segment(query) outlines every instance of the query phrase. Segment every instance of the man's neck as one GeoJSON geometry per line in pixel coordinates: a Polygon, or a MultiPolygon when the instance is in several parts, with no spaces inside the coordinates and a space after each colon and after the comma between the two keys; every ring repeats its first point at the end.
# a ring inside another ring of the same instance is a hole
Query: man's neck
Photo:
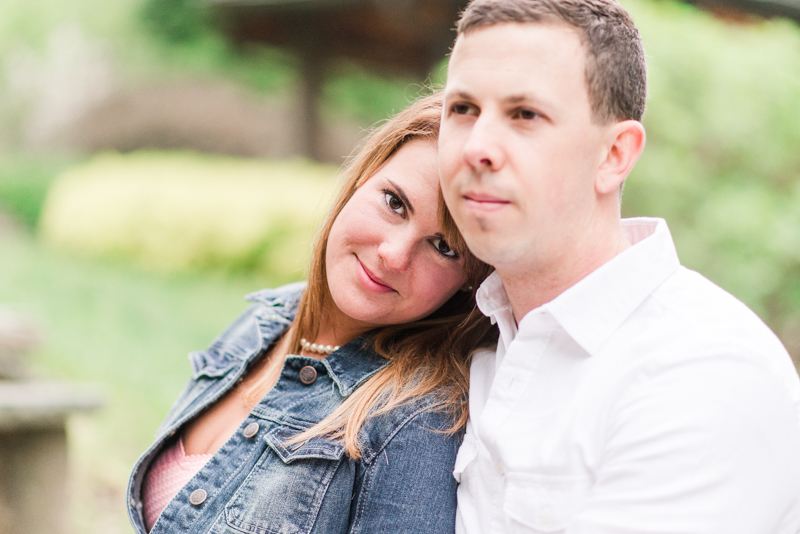
{"type": "Polygon", "coordinates": [[[587,236],[577,247],[561,255],[554,261],[547,263],[534,260],[526,262],[518,270],[512,266],[497,266],[497,271],[507,292],[516,321],[518,322],[530,311],[551,301],[610,260],[631,246],[620,226],[598,241],[597,236],[587,236]]]}

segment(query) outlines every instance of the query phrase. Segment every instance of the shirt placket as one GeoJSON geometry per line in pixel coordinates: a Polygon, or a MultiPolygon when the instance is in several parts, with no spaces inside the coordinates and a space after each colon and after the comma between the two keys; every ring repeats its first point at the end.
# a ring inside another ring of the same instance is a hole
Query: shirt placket
{"type": "Polygon", "coordinates": [[[503,359],[499,364],[487,401],[478,425],[478,437],[484,451],[479,460],[484,479],[489,481],[492,505],[492,532],[504,532],[505,523],[503,509],[505,479],[504,450],[501,442],[497,439],[500,427],[511,417],[527,387],[533,378],[537,367],[558,324],[546,309],[532,311],[534,316],[527,316],[520,325],[520,331],[508,345],[508,349],[503,359]]]}

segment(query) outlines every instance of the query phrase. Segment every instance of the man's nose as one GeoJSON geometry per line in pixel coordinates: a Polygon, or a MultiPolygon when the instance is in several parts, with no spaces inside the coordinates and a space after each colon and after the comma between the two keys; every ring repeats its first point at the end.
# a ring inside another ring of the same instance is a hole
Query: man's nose
{"type": "Polygon", "coordinates": [[[488,113],[481,113],[473,124],[466,142],[463,155],[467,163],[474,169],[479,171],[486,170],[494,171],[499,169],[503,164],[502,140],[500,138],[500,129],[496,117],[488,113]]]}

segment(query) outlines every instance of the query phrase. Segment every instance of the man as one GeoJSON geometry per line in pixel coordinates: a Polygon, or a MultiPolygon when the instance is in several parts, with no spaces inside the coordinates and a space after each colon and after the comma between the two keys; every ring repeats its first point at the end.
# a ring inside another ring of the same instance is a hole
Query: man
{"type": "Polygon", "coordinates": [[[800,381],[783,346],[761,321],[741,303],[698,274],[680,266],[666,223],[658,219],[620,220],[621,187],[644,147],[645,62],[640,37],[628,13],[613,0],[474,0],[462,15],[449,66],[439,146],[440,170],[445,199],[472,252],[497,269],[477,292],[478,307],[497,322],[501,334],[496,353],[476,353],[472,369],[469,424],[453,473],[459,481],[457,531],[465,534],[498,532],[779,534],[800,532],[800,381]]]}

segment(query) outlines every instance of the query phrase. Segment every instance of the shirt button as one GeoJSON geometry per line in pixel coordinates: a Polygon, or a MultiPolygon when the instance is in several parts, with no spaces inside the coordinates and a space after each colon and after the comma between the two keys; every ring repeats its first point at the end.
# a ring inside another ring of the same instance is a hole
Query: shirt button
{"type": "Polygon", "coordinates": [[[202,489],[197,489],[190,494],[189,500],[191,504],[197,506],[201,504],[206,500],[207,496],[207,492],[202,489]]]}
{"type": "Polygon", "coordinates": [[[246,438],[250,438],[257,434],[259,430],[259,423],[254,422],[247,425],[243,431],[243,436],[246,438]]]}
{"type": "Polygon", "coordinates": [[[136,502],[134,498],[132,496],[129,501],[131,507],[135,507],[136,506],[136,502]]]}
{"type": "Polygon", "coordinates": [[[552,510],[549,505],[545,504],[545,505],[541,506],[539,513],[539,518],[541,523],[546,525],[552,522],[552,510]]]}
{"type": "Polygon", "coordinates": [[[316,380],[317,376],[317,372],[315,368],[311,366],[304,366],[299,373],[299,378],[302,383],[306,385],[310,385],[316,380]]]}
{"type": "Polygon", "coordinates": [[[495,470],[499,476],[503,476],[504,475],[504,471],[501,463],[500,460],[495,460],[494,463],[495,470]]]}

